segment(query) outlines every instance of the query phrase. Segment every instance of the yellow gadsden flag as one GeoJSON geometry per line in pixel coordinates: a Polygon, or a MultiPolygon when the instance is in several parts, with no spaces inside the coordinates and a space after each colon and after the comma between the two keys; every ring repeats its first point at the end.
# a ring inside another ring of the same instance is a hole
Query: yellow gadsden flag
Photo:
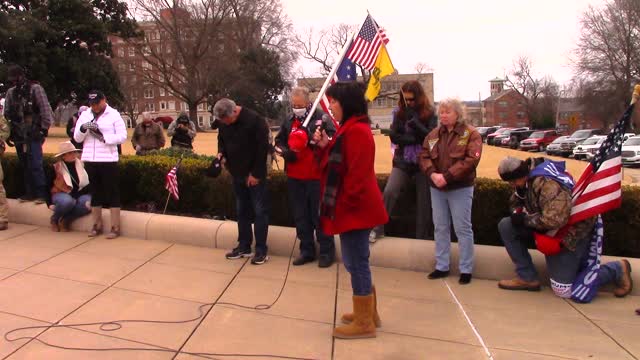
{"type": "Polygon", "coordinates": [[[391,74],[395,71],[394,70],[392,63],[385,46],[382,46],[376,60],[375,65],[370,78],[365,95],[368,100],[372,101],[376,98],[379,93],[381,88],[381,84],[380,82],[382,78],[391,74]]]}

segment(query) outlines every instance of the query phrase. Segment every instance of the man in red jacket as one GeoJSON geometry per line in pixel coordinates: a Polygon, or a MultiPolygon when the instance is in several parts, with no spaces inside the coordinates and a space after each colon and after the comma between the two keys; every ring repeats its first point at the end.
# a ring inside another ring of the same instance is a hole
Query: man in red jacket
{"type": "Polygon", "coordinates": [[[293,261],[293,265],[302,265],[316,260],[316,251],[314,243],[314,233],[319,245],[319,255],[318,266],[324,268],[332,265],[335,257],[335,246],[333,236],[326,235],[321,230],[319,224],[320,181],[321,174],[318,162],[314,157],[313,146],[306,141],[311,137],[317,126],[321,124],[330,137],[335,133],[335,127],[331,119],[318,109],[314,113],[306,127],[302,126],[311,109],[311,103],[309,99],[309,89],[298,87],[292,90],[291,96],[292,114],[290,118],[284,122],[279,133],[275,138],[276,152],[285,159],[285,170],[288,178],[287,185],[295,222],[297,236],[300,241],[300,255],[293,261]]]}

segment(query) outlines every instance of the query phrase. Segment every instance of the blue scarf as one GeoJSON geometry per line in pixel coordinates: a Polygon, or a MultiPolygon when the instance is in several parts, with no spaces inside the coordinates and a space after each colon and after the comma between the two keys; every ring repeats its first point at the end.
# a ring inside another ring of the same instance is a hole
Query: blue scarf
{"type": "MultiPolygon", "coordinates": [[[[571,299],[576,302],[583,303],[589,303],[594,299],[600,286],[598,278],[602,252],[604,228],[602,218],[599,214],[593,230],[588,255],[583,261],[581,265],[580,270],[571,287],[571,299]]],[[[546,160],[538,166],[530,173],[530,177],[543,176],[552,179],[567,189],[572,190],[575,184],[573,178],[565,170],[565,162],[559,161],[546,160]]]]}

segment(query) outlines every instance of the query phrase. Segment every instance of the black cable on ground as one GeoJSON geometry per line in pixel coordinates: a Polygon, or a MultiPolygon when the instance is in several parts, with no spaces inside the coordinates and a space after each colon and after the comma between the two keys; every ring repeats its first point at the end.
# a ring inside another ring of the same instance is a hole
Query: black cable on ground
{"type": "MultiPolygon", "coordinates": [[[[13,329],[4,334],[4,339],[8,342],[13,342],[23,340],[34,340],[53,348],[72,351],[93,351],[97,352],[118,351],[137,351],[168,352],[177,354],[179,351],[174,349],[157,347],[157,348],[117,347],[101,348],[93,348],[71,347],[51,344],[37,337],[45,332],[35,336],[26,336],[15,338],[9,338],[13,333],[28,330],[42,329],[46,330],[54,328],[66,328],[77,330],[76,327],[90,326],[94,326],[98,325],[100,330],[104,332],[111,332],[119,330],[123,328],[124,324],[131,323],[162,324],[182,324],[196,321],[202,319],[205,315],[205,308],[217,305],[229,305],[245,309],[261,311],[271,309],[279,300],[282,295],[287,282],[297,239],[295,239],[291,251],[285,277],[279,292],[275,300],[270,304],[259,304],[255,306],[249,306],[226,302],[217,302],[200,305],[198,309],[199,313],[198,317],[185,320],[170,321],[150,320],[134,320],[130,319],[101,322],[69,324],[58,324],[24,327],[13,329]]],[[[203,352],[195,353],[183,351],[179,353],[213,359],[217,357],[262,357],[292,360],[318,360],[311,358],[305,358],[282,355],[264,354],[216,353],[209,353],[203,352]]]]}

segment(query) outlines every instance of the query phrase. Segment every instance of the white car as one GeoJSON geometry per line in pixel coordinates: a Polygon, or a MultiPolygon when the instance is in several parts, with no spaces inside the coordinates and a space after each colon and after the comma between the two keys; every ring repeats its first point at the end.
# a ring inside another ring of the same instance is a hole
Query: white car
{"type": "Polygon", "coordinates": [[[605,140],[607,136],[598,135],[594,135],[587,139],[579,145],[574,148],[573,151],[574,158],[578,160],[583,159],[589,160],[593,158],[600,147],[605,140]]]}
{"type": "Polygon", "coordinates": [[[640,164],[640,136],[634,136],[629,138],[626,142],[623,143],[622,150],[622,165],[636,165],[640,164]]]}

